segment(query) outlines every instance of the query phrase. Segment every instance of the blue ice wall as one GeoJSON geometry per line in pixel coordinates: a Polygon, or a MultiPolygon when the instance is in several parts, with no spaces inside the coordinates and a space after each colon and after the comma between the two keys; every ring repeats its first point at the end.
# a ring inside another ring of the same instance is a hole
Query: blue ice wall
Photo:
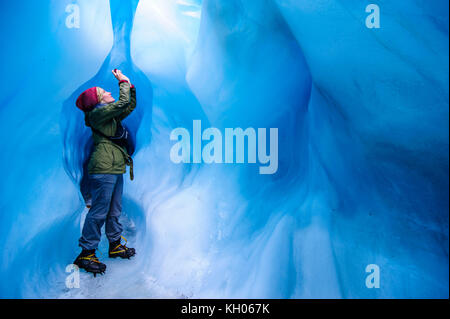
{"type": "Polygon", "coordinates": [[[1,160],[4,171],[0,189],[0,240],[2,246],[0,264],[0,297],[43,298],[206,298],[448,298],[448,290],[448,56],[448,1],[375,1],[381,9],[381,29],[366,29],[366,4],[361,1],[258,0],[190,0],[80,1],[28,1],[2,4],[0,23],[4,47],[0,53],[3,69],[1,115],[3,150],[1,160]],[[84,167],[92,146],[90,134],[74,102],[79,93],[90,86],[101,86],[117,95],[118,87],[110,71],[120,67],[137,87],[138,108],[126,122],[136,144],[135,181],[126,180],[124,192],[123,233],[139,253],[131,262],[113,261],[106,258],[107,242],[101,241],[99,257],[107,263],[108,273],[98,279],[81,272],[80,289],[66,289],[66,268],[78,254],[77,242],[86,212],[80,186],[86,173],[84,167]],[[279,160],[277,174],[260,176],[258,164],[173,164],[170,159],[170,131],[181,126],[192,132],[192,120],[201,120],[202,128],[275,127],[279,129],[279,160]],[[380,267],[380,288],[366,288],[366,268],[371,263],[380,267]],[[80,10],[80,28],[67,28],[67,4],[77,4],[80,10]]]}

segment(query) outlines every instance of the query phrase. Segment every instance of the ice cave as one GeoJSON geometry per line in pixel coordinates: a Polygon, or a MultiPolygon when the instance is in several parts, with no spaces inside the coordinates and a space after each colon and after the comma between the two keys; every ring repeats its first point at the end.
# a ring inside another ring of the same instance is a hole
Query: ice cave
{"type": "Polygon", "coordinates": [[[0,298],[445,298],[449,298],[449,37],[449,1],[327,0],[57,0],[1,2],[0,16],[3,44],[0,54],[3,69],[1,115],[3,148],[0,158],[4,172],[0,185],[1,206],[0,223],[0,298]],[[138,252],[130,262],[107,259],[107,240],[102,238],[98,256],[108,264],[108,272],[102,277],[80,272],[80,288],[68,288],[66,280],[79,249],[77,242],[87,212],[81,187],[92,142],[91,134],[74,102],[80,93],[93,85],[108,88],[117,96],[119,89],[110,70],[120,67],[137,88],[137,109],[126,121],[135,142],[134,182],[125,175],[122,221],[125,236],[138,252]],[[203,129],[252,128],[277,128],[278,155],[276,172],[261,175],[259,162],[172,162],[170,155],[174,142],[170,137],[174,129],[184,128],[192,135],[199,120],[203,129]],[[371,2],[379,8],[379,26],[372,28],[367,26],[367,7],[371,2]],[[379,272],[379,286],[374,289],[366,284],[372,268],[379,272]]]}

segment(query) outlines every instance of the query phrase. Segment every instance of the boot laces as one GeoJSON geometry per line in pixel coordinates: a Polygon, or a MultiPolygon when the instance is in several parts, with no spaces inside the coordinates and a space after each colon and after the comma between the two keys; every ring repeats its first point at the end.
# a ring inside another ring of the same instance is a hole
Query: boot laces
{"type": "Polygon", "coordinates": [[[81,257],[80,259],[91,261],[98,263],[100,263],[99,259],[98,258],[95,254],[94,252],[93,254],[91,254],[85,257],[81,257]]]}
{"type": "Polygon", "coordinates": [[[121,237],[125,242],[125,244],[123,244],[119,243],[111,252],[112,253],[118,253],[126,251],[130,248],[126,247],[127,241],[127,239],[125,237],[121,236],[121,237]],[[117,250],[118,249],[120,250],[117,250]]]}

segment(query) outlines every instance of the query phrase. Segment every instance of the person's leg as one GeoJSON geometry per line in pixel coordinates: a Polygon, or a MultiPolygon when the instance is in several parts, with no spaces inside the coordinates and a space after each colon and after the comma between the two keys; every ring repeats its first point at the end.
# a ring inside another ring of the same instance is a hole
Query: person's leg
{"type": "Polygon", "coordinates": [[[117,180],[117,175],[103,174],[97,174],[93,175],[90,175],[90,183],[92,195],[92,205],[86,217],[81,237],[79,240],[80,247],[85,250],[92,250],[97,248],[101,235],[101,229],[107,217],[110,207],[112,196],[117,180]]]}
{"type": "Polygon", "coordinates": [[[115,242],[120,241],[121,236],[123,228],[119,221],[119,217],[121,216],[122,208],[123,183],[123,175],[117,175],[117,181],[114,188],[112,196],[110,208],[106,220],[105,229],[106,235],[110,243],[114,243],[115,242]]]}
{"type": "Polygon", "coordinates": [[[133,257],[136,253],[135,249],[128,247],[124,244],[121,244],[121,236],[123,228],[119,221],[122,210],[123,177],[121,174],[116,184],[112,198],[110,210],[107,218],[105,228],[106,234],[110,243],[109,248],[109,257],[114,258],[128,258],[133,257]]]}

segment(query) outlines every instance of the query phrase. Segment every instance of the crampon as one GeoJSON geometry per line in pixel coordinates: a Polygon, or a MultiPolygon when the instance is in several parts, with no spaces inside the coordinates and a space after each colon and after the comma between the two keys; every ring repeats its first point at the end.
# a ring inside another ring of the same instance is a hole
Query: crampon
{"type": "Polygon", "coordinates": [[[74,262],[74,264],[78,266],[80,269],[84,269],[86,272],[95,274],[94,275],[95,278],[97,274],[104,274],[106,269],[106,265],[100,262],[96,256],[95,253],[95,249],[92,253],[92,251],[88,251],[88,254],[85,250],[78,256],[74,262]]]}

